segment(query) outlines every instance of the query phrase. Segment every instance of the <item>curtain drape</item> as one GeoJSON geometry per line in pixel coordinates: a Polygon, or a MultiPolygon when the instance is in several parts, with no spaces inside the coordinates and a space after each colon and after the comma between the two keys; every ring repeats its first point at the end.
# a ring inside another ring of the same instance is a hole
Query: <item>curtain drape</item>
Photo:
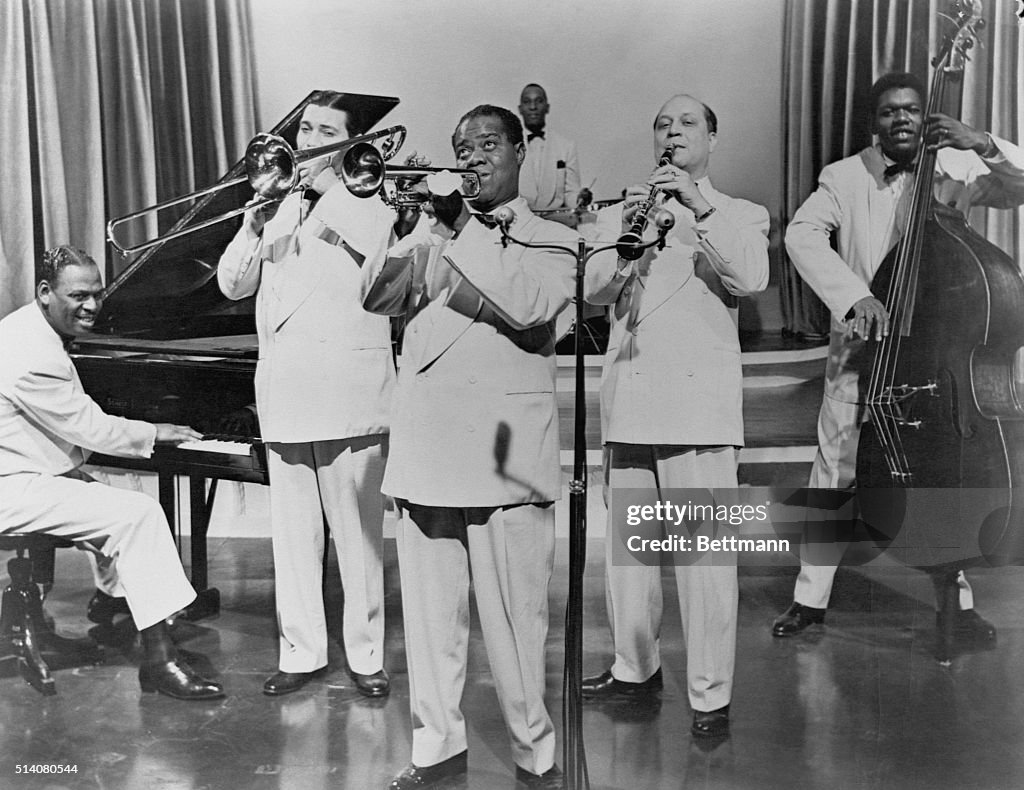
{"type": "MultiPolygon", "coordinates": [[[[801,203],[815,187],[818,173],[827,164],[850,155],[871,143],[868,91],[875,79],[890,71],[911,71],[929,83],[932,58],[952,28],[938,16],[949,11],[949,0],[788,0],[784,22],[783,129],[784,148],[783,225],[787,224],[801,203]]],[[[987,24],[980,30],[981,40],[971,51],[964,78],[963,122],[1014,142],[1021,142],[1024,117],[1024,36],[1016,12],[1016,0],[985,0],[983,15],[987,24]]],[[[827,334],[829,322],[827,311],[786,258],[782,263],[781,293],[784,328],[787,333],[813,336],[827,334]]],[[[1020,263],[1024,263],[1023,210],[1001,211],[978,208],[971,211],[971,224],[1020,263]]]]}
{"type": "Polygon", "coordinates": [[[211,183],[241,156],[257,125],[255,73],[248,0],[9,0],[0,4],[0,100],[6,109],[0,116],[0,144],[4,153],[4,198],[0,205],[0,318],[32,298],[35,262],[45,248],[67,242],[84,249],[105,266],[107,279],[117,275],[126,263],[109,252],[104,230],[107,219],[211,183]]]}

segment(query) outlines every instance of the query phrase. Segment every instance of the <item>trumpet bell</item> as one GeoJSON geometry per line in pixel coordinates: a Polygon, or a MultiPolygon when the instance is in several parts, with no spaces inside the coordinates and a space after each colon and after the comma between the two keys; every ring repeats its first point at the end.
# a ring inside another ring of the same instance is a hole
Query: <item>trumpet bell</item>
{"type": "Polygon", "coordinates": [[[266,199],[276,199],[284,197],[297,185],[299,177],[295,151],[283,138],[273,134],[259,133],[248,144],[245,156],[245,168],[250,185],[258,195],[266,199]]]}
{"type": "Polygon", "coordinates": [[[378,149],[369,143],[359,143],[347,149],[343,157],[341,168],[341,177],[348,191],[356,197],[367,198],[379,192],[385,179],[386,167],[384,163],[384,157],[378,149]]]}

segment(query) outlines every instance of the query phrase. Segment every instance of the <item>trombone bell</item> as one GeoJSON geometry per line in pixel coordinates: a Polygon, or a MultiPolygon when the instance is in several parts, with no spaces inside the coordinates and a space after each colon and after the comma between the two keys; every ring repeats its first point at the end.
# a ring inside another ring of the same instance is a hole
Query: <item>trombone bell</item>
{"type": "Polygon", "coordinates": [[[259,133],[251,140],[247,147],[244,162],[248,180],[253,190],[263,198],[276,199],[282,198],[294,189],[298,182],[298,164],[299,156],[284,139],[276,135],[265,133],[259,133]]]}

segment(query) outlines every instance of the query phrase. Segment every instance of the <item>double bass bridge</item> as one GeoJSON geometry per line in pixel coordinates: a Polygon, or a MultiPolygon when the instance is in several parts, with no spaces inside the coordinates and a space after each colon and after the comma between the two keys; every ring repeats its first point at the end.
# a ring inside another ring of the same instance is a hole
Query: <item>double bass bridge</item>
{"type": "Polygon", "coordinates": [[[871,401],[869,407],[873,416],[888,425],[920,429],[923,423],[921,419],[913,419],[910,414],[912,410],[912,398],[921,393],[926,393],[932,397],[939,397],[938,383],[932,381],[924,385],[912,385],[906,384],[886,386],[879,396],[871,401]]]}
{"type": "Polygon", "coordinates": [[[938,397],[938,384],[931,380],[928,384],[917,386],[905,384],[891,386],[884,388],[880,402],[899,403],[921,392],[926,392],[933,397],[938,397]]]}

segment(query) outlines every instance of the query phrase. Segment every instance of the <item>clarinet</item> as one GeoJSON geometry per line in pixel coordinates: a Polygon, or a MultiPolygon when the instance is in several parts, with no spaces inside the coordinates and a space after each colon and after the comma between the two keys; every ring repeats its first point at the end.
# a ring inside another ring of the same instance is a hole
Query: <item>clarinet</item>
{"type": "MultiPolygon", "coordinates": [[[[651,186],[649,194],[644,203],[640,205],[635,214],[630,228],[627,232],[620,236],[616,243],[617,254],[624,260],[635,260],[641,257],[644,252],[642,234],[648,222],[648,215],[657,200],[658,186],[651,186]]],[[[662,155],[658,162],[658,168],[672,163],[672,149],[670,146],[662,155]]]]}

